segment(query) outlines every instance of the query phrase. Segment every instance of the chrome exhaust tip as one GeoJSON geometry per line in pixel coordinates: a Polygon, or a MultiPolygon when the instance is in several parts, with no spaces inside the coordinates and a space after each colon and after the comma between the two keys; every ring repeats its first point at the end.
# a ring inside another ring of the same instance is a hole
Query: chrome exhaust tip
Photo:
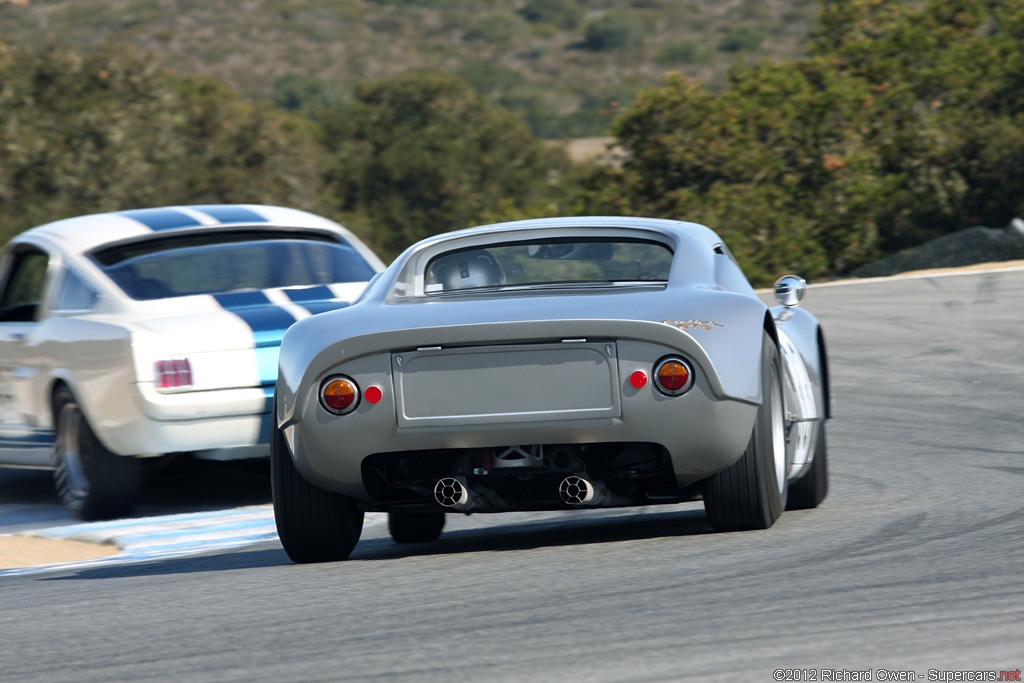
{"type": "Polygon", "coordinates": [[[579,476],[574,475],[564,478],[559,486],[559,495],[563,502],[569,505],[601,505],[610,502],[612,497],[609,491],[601,482],[591,481],[579,476]]]}
{"type": "Polygon", "coordinates": [[[442,506],[456,510],[465,511],[478,507],[482,501],[480,497],[469,489],[462,478],[447,477],[439,480],[434,487],[435,500],[442,506]]]}

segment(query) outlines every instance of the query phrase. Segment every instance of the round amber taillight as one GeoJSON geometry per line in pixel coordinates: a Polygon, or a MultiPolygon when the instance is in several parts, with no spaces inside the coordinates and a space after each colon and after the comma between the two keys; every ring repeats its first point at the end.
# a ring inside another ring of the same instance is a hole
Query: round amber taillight
{"type": "Polygon", "coordinates": [[[659,362],[654,369],[655,384],[662,393],[671,396],[678,396],[689,390],[693,383],[693,372],[690,364],[680,358],[670,357],[659,362]]]}
{"type": "Polygon", "coordinates": [[[326,410],[337,415],[343,415],[349,413],[357,407],[359,400],[359,389],[355,382],[348,378],[340,376],[335,376],[327,379],[322,383],[320,391],[320,402],[326,410]]]}

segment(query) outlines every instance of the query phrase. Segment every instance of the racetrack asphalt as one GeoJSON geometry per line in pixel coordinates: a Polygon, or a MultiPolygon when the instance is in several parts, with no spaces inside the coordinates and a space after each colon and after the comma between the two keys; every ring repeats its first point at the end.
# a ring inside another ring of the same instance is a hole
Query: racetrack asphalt
{"type": "Polygon", "coordinates": [[[371,527],[346,563],[291,565],[276,541],[128,565],[74,568],[0,578],[3,678],[15,681],[167,680],[228,681],[322,680],[448,681],[453,679],[602,681],[737,680],[827,680],[867,671],[873,680],[905,670],[921,680],[965,680],[963,673],[1022,669],[1024,612],[1024,426],[1024,269],[813,286],[804,305],[822,319],[831,354],[836,416],[829,424],[832,491],[820,509],[787,512],[772,529],[758,532],[711,534],[699,505],[556,514],[455,516],[439,542],[400,547],[379,524],[371,527]]]}

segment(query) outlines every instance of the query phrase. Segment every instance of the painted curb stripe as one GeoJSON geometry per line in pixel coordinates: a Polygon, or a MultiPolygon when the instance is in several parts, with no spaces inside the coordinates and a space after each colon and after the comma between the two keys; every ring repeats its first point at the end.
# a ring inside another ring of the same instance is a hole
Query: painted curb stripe
{"type": "Polygon", "coordinates": [[[154,209],[140,209],[117,212],[118,215],[138,221],[155,231],[159,231],[185,227],[200,226],[200,222],[184,213],[173,209],[158,208],[154,209]]]}
{"type": "Polygon", "coordinates": [[[222,223],[265,223],[269,220],[252,210],[241,206],[219,205],[201,205],[188,207],[202,212],[212,217],[222,223]]]}
{"type": "Polygon", "coordinates": [[[259,542],[274,541],[277,537],[274,515],[270,505],[197,513],[189,513],[91,523],[79,523],[29,531],[18,535],[55,539],[66,539],[114,545],[120,549],[118,555],[64,564],[56,564],[0,570],[0,576],[30,574],[53,570],[128,564],[193,554],[214,550],[248,545],[259,542]]]}
{"type": "MultiPolygon", "coordinates": [[[[278,537],[272,508],[268,505],[255,508],[242,508],[202,513],[195,513],[72,525],[32,531],[25,535],[43,538],[70,538],[77,540],[112,543],[122,550],[117,555],[68,563],[6,569],[0,570],[0,577],[36,574],[58,571],[97,569],[179,558],[206,552],[276,541],[278,537]],[[97,530],[109,530],[109,533],[90,538],[97,530]],[[131,533],[132,528],[142,533],[131,533]]],[[[384,526],[387,520],[386,513],[366,513],[362,532],[367,536],[384,526]]]]}

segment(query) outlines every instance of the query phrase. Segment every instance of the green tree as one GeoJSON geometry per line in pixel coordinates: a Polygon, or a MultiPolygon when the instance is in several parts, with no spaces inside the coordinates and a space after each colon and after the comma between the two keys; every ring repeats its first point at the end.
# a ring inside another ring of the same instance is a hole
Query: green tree
{"type": "Polygon", "coordinates": [[[755,51],[759,49],[763,43],[766,37],[763,31],[754,26],[746,25],[738,25],[730,28],[718,45],[719,50],[726,52],[738,52],[755,51]]]}
{"type": "Polygon", "coordinates": [[[642,93],[612,129],[630,158],[621,170],[606,171],[593,180],[590,209],[707,220],[729,238],[730,245],[756,280],[766,283],[776,268],[789,262],[811,277],[843,272],[879,255],[980,222],[1003,226],[1024,207],[1024,144],[1022,104],[1024,9],[1023,3],[982,0],[928,0],[922,4],[887,0],[824,0],[811,57],[793,62],[756,62],[731,69],[728,89],[717,94],[676,74],[669,77],[665,85],[642,93]]]}
{"type": "Polygon", "coordinates": [[[677,39],[667,43],[656,53],[656,61],[660,64],[706,64],[712,62],[714,58],[714,53],[713,49],[696,40],[686,39],[677,39]]]}
{"type": "Polygon", "coordinates": [[[476,41],[481,41],[491,44],[507,44],[513,41],[521,39],[530,34],[529,24],[519,15],[507,10],[486,13],[473,17],[467,30],[464,35],[465,40],[476,41]]]}
{"type": "Polygon", "coordinates": [[[531,23],[547,23],[565,29],[571,29],[576,27],[582,19],[584,14],[583,7],[574,0],[525,0],[524,4],[518,11],[521,16],[531,23]]]}
{"type": "Polygon", "coordinates": [[[581,45],[584,49],[599,52],[635,49],[641,47],[651,31],[650,21],[647,16],[638,12],[624,11],[614,11],[603,15],[588,24],[585,29],[585,35],[581,45]]]}
{"type": "Polygon", "coordinates": [[[424,72],[362,84],[357,88],[353,106],[325,122],[324,143],[332,152],[334,160],[328,173],[328,189],[336,207],[350,218],[346,220],[367,237],[384,257],[393,257],[410,244],[425,237],[507,215],[559,213],[559,199],[566,192],[568,161],[562,151],[547,148],[532,136],[520,119],[492,104],[461,79],[445,73],[424,72]]]}
{"type": "Polygon", "coordinates": [[[285,111],[299,111],[314,114],[324,107],[334,107],[343,105],[347,94],[336,84],[314,76],[293,73],[280,78],[275,82],[271,100],[276,105],[285,111]]]}
{"type": "Polygon", "coordinates": [[[185,79],[155,69],[149,61],[112,45],[83,56],[56,46],[34,54],[0,42],[0,202],[4,215],[3,239],[37,223],[87,213],[165,204],[222,201],[247,201],[289,204],[317,210],[323,156],[309,125],[271,107],[247,104],[220,82],[208,77],[185,79]]]}
{"type": "Polygon", "coordinates": [[[1024,55],[1020,49],[1024,36],[1024,3],[1006,0],[930,0],[919,7],[898,2],[824,0],[821,21],[814,35],[813,52],[832,59],[838,71],[865,79],[875,90],[875,107],[887,114],[872,130],[873,140],[887,170],[902,177],[896,213],[881,235],[887,252],[972,224],[1002,226],[1024,210],[1024,147],[1021,134],[1024,112],[1024,55]]]}

